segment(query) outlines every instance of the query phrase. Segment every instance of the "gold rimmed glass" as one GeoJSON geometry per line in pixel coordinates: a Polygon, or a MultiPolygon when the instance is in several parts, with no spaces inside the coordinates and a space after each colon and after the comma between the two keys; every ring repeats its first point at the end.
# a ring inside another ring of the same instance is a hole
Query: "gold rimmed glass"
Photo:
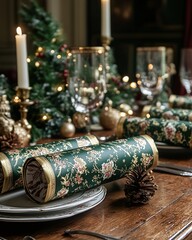
{"type": "Polygon", "coordinates": [[[181,57],[180,68],[179,75],[180,73],[181,82],[185,88],[188,96],[191,96],[192,94],[192,48],[185,48],[181,50],[181,57]]]}
{"type": "Polygon", "coordinates": [[[106,91],[106,80],[105,55],[105,51],[104,47],[97,46],[95,47],[80,47],[72,48],[68,50],[69,69],[68,88],[71,97],[72,103],[74,107],[77,112],[86,113],[87,128],[87,132],[90,133],[90,116],[91,112],[99,108],[102,104],[106,91]]]}
{"type": "Polygon", "coordinates": [[[136,60],[137,62],[137,68],[136,70],[140,80],[140,89],[142,94],[147,97],[148,101],[151,103],[154,99],[162,90],[164,81],[166,74],[166,48],[164,47],[138,47],[137,50],[136,60]]]}

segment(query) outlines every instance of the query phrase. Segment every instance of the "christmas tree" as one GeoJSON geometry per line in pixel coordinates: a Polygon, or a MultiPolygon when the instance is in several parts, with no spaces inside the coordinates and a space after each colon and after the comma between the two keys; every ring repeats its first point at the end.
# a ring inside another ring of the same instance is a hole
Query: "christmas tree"
{"type": "Polygon", "coordinates": [[[23,21],[26,25],[29,32],[29,38],[31,38],[33,43],[32,47],[34,54],[29,57],[29,70],[31,91],[30,96],[31,100],[35,102],[29,109],[28,119],[29,119],[32,126],[32,139],[33,141],[39,138],[46,137],[52,137],[59,136],[62,123],[74,112],[67,89],[67,79],[68,75],[67,62],[67,47],[64,41],[64,37],[58,23],[54,21],[49,13],[38,4],[35,0],[31,0],[30,4],[22,5],[20,12],[23,21]]]}
{"type": "MultiPolygon", "coordinates": [[[[23,21],[29,31],[29,38],[31,37],[33,45],[32,49],[34,53],[29,57],[29,70],[31,91],[30,98],[34,101],[34,105],[29,108],[28,118],[32,126],[32,140],[34,141],[39,138],[60,136],[61,125],[69,118],[73,118],[74,111],[67,88],[68,69],[67,58],[67,46],[59,24],[54,20],[48,12],[44,9],[34,0],[30,0],[30,4],[22,5],[20,12],[23,21]]],[[[107,78],[107,92],[103,101],[103,105],[110,100],[113,102],[113,107],[119,109],[121,104],[134,104],[135,95],[138,94],[136,90],[130,87],[128,81],[124,81],[118,73],[117,66],[114,58],[112,48],[107,48],[106,62],[107,78]]],[[[101,107],[93,114],[97,117],[100,113],[101,107]]]]}

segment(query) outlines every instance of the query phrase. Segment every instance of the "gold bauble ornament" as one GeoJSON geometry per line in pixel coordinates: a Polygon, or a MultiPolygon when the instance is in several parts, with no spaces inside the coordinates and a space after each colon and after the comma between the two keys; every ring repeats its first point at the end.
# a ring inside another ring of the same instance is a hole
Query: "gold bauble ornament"
{"type": "Polygon", "coordinates": [[[86,117],[87,117],[85,113],[75,112],[73,115],[72,119],[73,123],[75,126],[75,127],[79,129],[86,128],[87,124],[87,120],[86,117]]]}
{"type": "Polygon", "coordinates": [[[111,101],[101,110],[100,117],[100,124],[104,129],[108,130],[112,130],[116,127],[118,120],[119,122],[120,115],[120,111],[116,110],[118,109],[112,108],[112,104],[111,101]]]}
{"type": "Polygon", "coordinates": [[[61,126],[60,131],[61,136],[67,138],[73,137],[75,133],[75,127],[71,120],[72,119],[68,119],[66,123],[65,121],[61,126]]]}
{"type": "Polygon", "coordinates": [[[15,124],[15,122],[11,117],[11,112],[10,114],[11,110],[10,105],[6,95],[2,95],[1,97],[0,95],[0,135],[8,134],[8,133],[12,132],[14,124],[15,124]]]}
{"type": "Polygon", "coordinates": [[[28,130],[21,126],[21,125],[18,121],[14,126],[14,128],[13,133],[17,135],[18,136],[18,140],[20,147],[25,147],[29,145],[30,139],[31,138],[28,130]]]}

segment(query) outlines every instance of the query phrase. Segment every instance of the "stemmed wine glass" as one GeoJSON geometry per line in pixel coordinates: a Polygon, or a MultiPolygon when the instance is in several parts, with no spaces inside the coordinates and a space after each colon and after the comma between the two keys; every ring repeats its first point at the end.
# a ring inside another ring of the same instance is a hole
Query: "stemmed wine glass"
{"type": "Polygon", "coordinates": [[[102,104],[106,91],[105,53],[104,47],[97,46],[99,47],[82,47],[72,48],[68,50],[69,68],[68,89],[71,96],[71,100],[74,107],[76,111],[81,113],[85,113],[86,117],[87,127],[87,132],[90,133],[91,124],[90,117],[90,113],[95,110],[99,108],[102,104]]]}
{"type": "Polygon", "coordinates": [[[188,96],[189,94],[189,97],[192,93],[192,48],[186,48],[181,50],[181,56],[180,71],[180,75],[181,81],[186,90],[188,96]]]}
{"type": "Polygon", "coordinates": [[[148,102],[152,104],[156,99],[158,95],[162,90],[165,77],[166,70],[166,48],[164,47],[138,47],[137,50],[136,60],[137,62],[137,77],[140,79],[139,86],[142,94],[147,98],[148,102]]]}

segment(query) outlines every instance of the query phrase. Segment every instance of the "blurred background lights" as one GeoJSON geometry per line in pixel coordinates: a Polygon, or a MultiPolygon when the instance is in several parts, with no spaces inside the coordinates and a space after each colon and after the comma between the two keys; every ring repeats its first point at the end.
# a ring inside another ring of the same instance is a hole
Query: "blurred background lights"
{"type": "Polygon", "coordinates": [[[128,76],[124,76],[122,79],[123,82],[127,83],[129,81],[129,77],[128,76]]]}

